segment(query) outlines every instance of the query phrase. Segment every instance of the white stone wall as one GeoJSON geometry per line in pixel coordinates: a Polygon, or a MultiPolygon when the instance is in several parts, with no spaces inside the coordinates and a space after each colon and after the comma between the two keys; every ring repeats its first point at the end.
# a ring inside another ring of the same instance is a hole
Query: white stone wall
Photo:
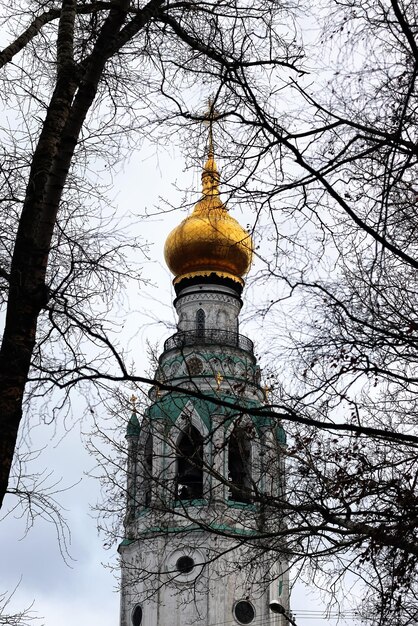
{"type": "MultiPolygon", "coordinates": [[[[137,451],[137,456],[129,471],[137,470],[137,482],[132,487],[132,476],[129,483],[141,505],[126,521],[126,535],[135,540],[120,547],[122,573],[121,626],[132,626],[132,615],[136,605],[141,605],[143,612],[141,626],[232,626],[241,624],[234,616],[234,605],[240,601],[250,602],[255,612],[253,626],[288,626],[283,617],[272,613],[268,606],[271,600],[278,600],[287,609],[289,605],[289,585],[285,562],[279,563],[277,552],[262,557],[260,551],[252,553],[250,544],[240,546],[239,535],[257,531],[257,510],[250,504],[231,501],[228,462],[229,438],[234,426],[221,412],[201,418],[191,397],[179,416],[159,415],[149,426],[153,434],[153,486],[150,506],[143,506],[140,493],[145,484],[140,456],[145,440],[145,420],[137,451]],[[184,431],[189,423],[199,431],[203,438],[203,497],[198,505],[186,500],[176,501],[176,443],[179,433],[184,431]],[[179,573],[176,563],[181,556],[192,558],[195,566],[189,573],[179,573]],[[212,530],[203,530],[206,524],[212,530]]],[[[237,402],[247,399],[261,404],[264,400],[256,361],[248,344],[217,345],[193,342],[184,346],[173,344],[160,358],[156,379],[181,387],[237,398],[237,402]]],[[[205,313],[205,329],[239,333],[239,314],[242,303],[237,293],[227,286],[203,284],[184,288],[175,303],[179,319],[178,332],[196,331],[196,313],[201,308],[205,313]]],[[[262,491],[278,495],[282,486],[283,468],[277,449],[274,432],[261,434],[255,430],[248,459],[253,485],[262,491]]],[[[251,433],[252,421],[248,414],[234,418],[251,433]]],[[[169,391],[154,388],[150,395],[153,402],[163,398],[169,391]]]]}
{"type": "Polygon", "coordinates": [[[240,299],[234,290],[220,285],[208,285],[204,284],[186,288],[182,290],[181,294],[176,301],[176,309],[178,316],[178,331],[187,331],[196,330],[196,314],[199,308],[205,312],[205,327],[208,329],[217,329],[238,333],[238,317],[242,304],[240,299]]]}
{"type": "Polygon", "coordinates": [[[248,557],[248,549],[241,548],[231,551],[233,540],[200,533],[190,533],[185,536],[157,537],[126,547],[122,553],[125,573],[125,586],[122,590],[122,604],[123,608],[121,626],[131,626],[131,615],[136,605],[140,604],[143,611],[142,626],[231,626],[239,623],[234,616],[235,603],[243,600],[251,603],[255,611],[254,625],[259,626],[283,626],[281,616],[273,614],[268,607],[272,599],[280,599],[284,606],[288,606],[287,594],[288,588],[287,578],[281,586],[282,594],[279,598],[277,581],[271,582],[271,564],[258,562],[246,567],[241,567],[248,557]],[[195,560],[195,567],[190,573],[182,574],[176,570],[176,562],[183,554],[195,560]]]}

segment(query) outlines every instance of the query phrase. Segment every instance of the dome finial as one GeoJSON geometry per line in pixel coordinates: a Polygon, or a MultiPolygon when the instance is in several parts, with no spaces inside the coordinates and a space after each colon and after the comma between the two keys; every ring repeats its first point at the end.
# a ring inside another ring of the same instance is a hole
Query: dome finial
{"type": "Polygon", "coordinates": [[[219,189],[220,178],[214,158],[213,125],[220,115],[215,111],[213,100],[209,100],[209,108],[204,120],[209,127],[207,160],[202,173],[203,195],[196,204],[192,213],[186,218],[168,235],[165,245],[165,256],[167,264],[174,275],[174,284],[178,285],[185,279],[199,279],[206,280],[216,274],[217,279],[232,281],[242,287],[244,283],[243,277],[249,269],[252,257],[252,238],[228,212],[227,208],[221,200],[219,189]]]}
{"type": "Polygon", "coordinates": [[[210,97],[208,100],[208,107],[206,124],[207,124],[209,128],[208,147],[208,157],[214,157],[213,136],[213,122],[216,120],[217,112],[214,107],[214,100],[210,97]]]}
{"type": "Polygon", "coordinates": [[[219,195],[219,183],[220,179],[214,156],[213,131],[213,124],[216,120],[218,116],[218,113],[214,107],[214,100],[209,97],[208,104],[208,109],[205,122],[209,126],[208,141],[208,156],[202,175],[203,196],[212,196],[219,195]]]}

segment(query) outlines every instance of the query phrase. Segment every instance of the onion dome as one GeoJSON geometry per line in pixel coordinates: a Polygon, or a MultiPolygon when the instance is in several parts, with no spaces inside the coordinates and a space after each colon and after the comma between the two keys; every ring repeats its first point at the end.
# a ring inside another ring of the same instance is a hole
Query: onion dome
{"type": "Polygon", "coordinates": [[[225,205],[221,200],[219,194],[219,175],[214,157],[212,141],[210,136],[209,154],[202,175],[203,196],[197,203],[192,213],[170,232],[167,238],[164,251],[166,263],[175,277],[173,283],[177,284],[185,278],[192,278],[214,274],[222,278],[229,278],[243,286],[242,277],[247,273],[250,267],[252,258],[252,241],[250,236],[235,219],[230,216],[225,205]]]}

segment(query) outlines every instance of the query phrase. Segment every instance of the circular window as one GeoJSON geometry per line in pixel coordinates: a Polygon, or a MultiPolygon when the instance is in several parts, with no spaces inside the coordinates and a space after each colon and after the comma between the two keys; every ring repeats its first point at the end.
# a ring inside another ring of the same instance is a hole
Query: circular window
{"type": "Polygon", "coordinates": [[[205,557],[200,550],[185,545],[177,549],[167,556],[164,568],[167,575],[168,582],[173,584],[182,586],[192,583],[202,572],[204,568],[205,557]]]}
{"type": "Polygon", "coordinates": [[[182,556],[177,560],[176,564],[176,568],[180,573],[185,574],[189,573],[194,569],[194,565],[195,565],[194,561],[191,557],[187,556],[182,556]]]}
{"type": "Polygon", "coordinates": [[[240,601],[235,605],[234,612],[235,616],[238,621],[242,624],[249,624],[254,621],[255,616],[255,612],[254,608],[250,602],[246,601],[240,601]]]}
{"type": "Polygon", "coordinates": [[[139,626],[142,622],[142,609],[140,605],[136,605],[132,615],[132,625],[135,626],[139,626]]]}
{"type": "Polygon", "coordinates": [[[203,364],[201,360],[199,358],[195,357],[190,357],[192,358],[187,359],[186,364],[188,372],[190,376],[196,376],[202,373],[203,369],[203,364]]]}

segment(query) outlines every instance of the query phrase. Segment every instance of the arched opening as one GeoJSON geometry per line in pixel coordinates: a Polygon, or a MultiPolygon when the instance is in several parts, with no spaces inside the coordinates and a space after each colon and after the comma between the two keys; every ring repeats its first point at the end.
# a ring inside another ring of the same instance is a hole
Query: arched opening
{"type": "Polygon", "coordinates": [[[153,434],[149,433],[145,443],[144,452],[144,478],[143,482],[144,496],[144,502],[145,506],[149,506],[151,502],[152,484],[153,455],[153,440],[152,435],[153,434]]]}
{"type": "Polygon", "coordinates": [[[189,425],[180,435],[177,442],[176,467],[176,499],[183,500],[188,500],[199,499],[203,497],[203,438],[199,431],[193,426],[189,425]]]}
{"type": "Polygon", "coordinates": [[[236,426],[230,435],[228,453],[228,476],[230,483],[229,499],[234,501],[246,503],[250,502],[251,476],[251,442],[248,431],[241,427],[236,426]]]}
{"type": "Polygon", "coordinates": [[[196,330],[197,336],[204,336],[205,328],[205,320],[206,316],[204,310],[200,308],[200,309],[197,310],[196,315],[196,330]]]}
{"type": "Polygon", "coordinates": [[[136,605],[132,614],[132,626],[140,626],[142,622],[142,618],[143,614],[142,608],[140,605],[136,605]]]}

